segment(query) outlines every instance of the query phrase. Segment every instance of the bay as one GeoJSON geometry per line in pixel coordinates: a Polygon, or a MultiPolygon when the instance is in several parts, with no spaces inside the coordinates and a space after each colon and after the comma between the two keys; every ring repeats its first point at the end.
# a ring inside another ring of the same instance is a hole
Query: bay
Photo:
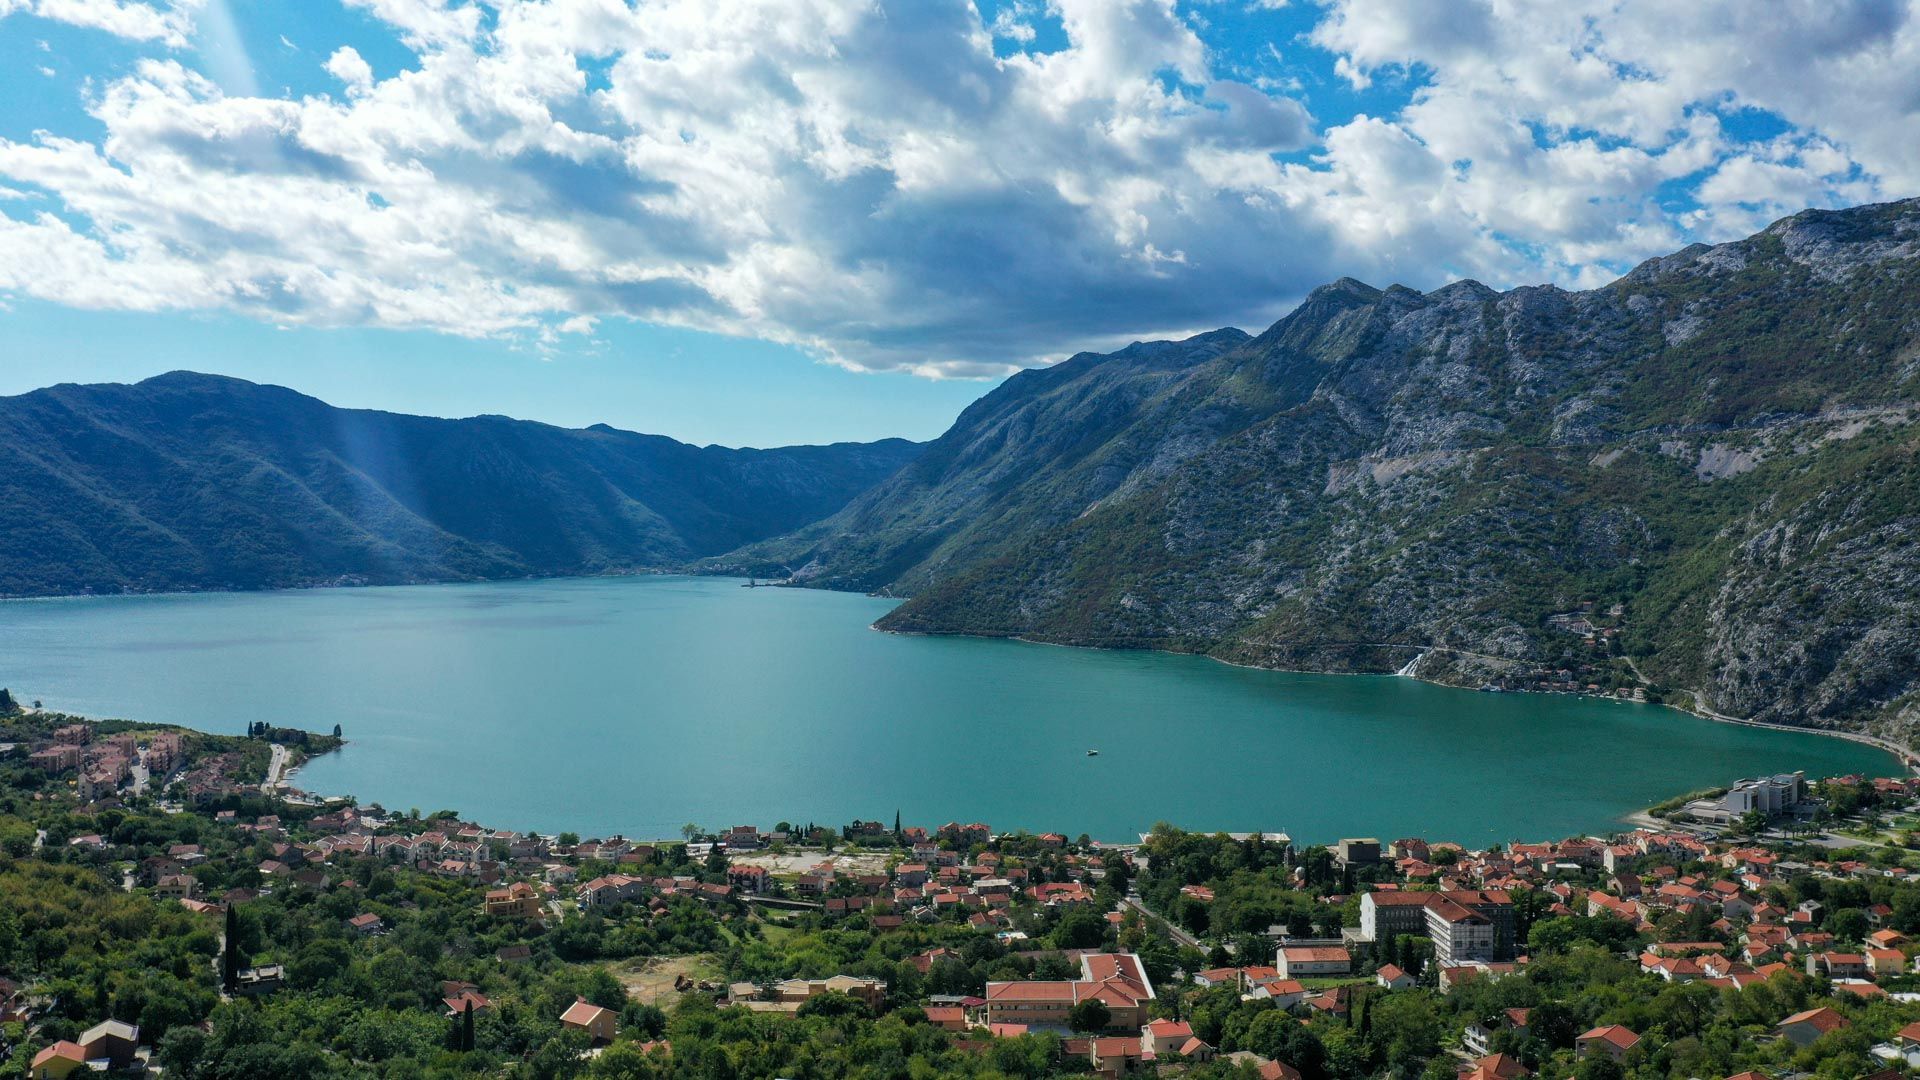
{"type": "Polygon", "coordinates": [[[1238,669],[1197,657],[1069,649],[1001,640],[884,635],[869,628],[894,602],[844,593],[764,588],[713,578],[633,577],[378,588],[0,602],[0,684],[61,710],[239,733],[252,721],[324,731],[341,724],[350,744],[301,771],[299,785],[397,808],[452,809],[496,827],[651,837],[676,836],[682,824],[844,823],[856,817],[934,825],[953,819],[1126,840],[1162,819],[1191,829],[1286,830],[1301,840],[1416,835],[1478,844],[1617,829],[1624,815],[1675,794],[1766,772],[1898,774],[1891,755],[1840,739],[1711,723],[1670,709],[1569,697],[1475,693],[1386,676],[1303,675],[1238,669]]]}

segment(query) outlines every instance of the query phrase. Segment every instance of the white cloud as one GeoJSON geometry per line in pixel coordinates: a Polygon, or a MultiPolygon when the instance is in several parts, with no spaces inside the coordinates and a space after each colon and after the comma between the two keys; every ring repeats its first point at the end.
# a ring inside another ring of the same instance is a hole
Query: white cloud
{"type": "Polygon", "coordinates": [[[1789,0],[1757,6],[1733,0],[1674,5],[1660,0],[1471,0],[1444,6],[1413,0],[1333,0],[1313,40],[1336,55],[1340,71],[1361,87],[1382,70],[1401,71],[1420,85],[1395,123],[1453,170],[1446,187],[1452,208],[1482,228],[1544,250],[1539,269],[1569,280],[1594,282],[1622,264],[1694,238],[1725,239],[1804,206],[1865,201],[1920,189],[1920,83],[1920,30],[1909,0],[1789,0]],[[1794,127],[1792,160],[1763,161],[1719,119],[1744,108],[1775,114],[1794,127]],[[1675,183],[1681,197],[1700,200],[1699,212],[1675,219],[1653,202],[1675,183]]]}
{"type": "Polygon", "coordinates": [[[193,29],[194,14],[204,5],[204,0],[52,0],[0,0],[0,18],[16,13],[37,15],[50,20],[102,31],[132,40],[157,42],[174,48],[185,47],[193,29]]]}
{"type": "Polygon", "coordinates": [[[950,375],[990,374],[1111,341],[1231,323],[1259,326],[1316,283],[1343,274],[1431,287],[1454,275],[1591,284],[1642,258],[1809,202],[1858,201],[1920,180],[1913,120],[1914,29],[1900,4],[1691,6],[1675,31],[1631,0],[1500,0],[1438,9],[1422,0],[1333,0],[1314,39],[1349,81],[1417,86],[1404,109],[1317,128],[1300,99],[1240,83],[1170,0],[1054,0],[985,25],[969,0],[660,0],[637,7],[618,0],[346,0],[388,24],[418,55],[412,67],[381,80],[353,47],[335,48],[325,65],[342,92],[289,101],[230,94],[177,61],[150,60],[103,87],[89,105],[105,137],[0,142],[0,179],[24,191],[0,222],[0,288],[82,306],[233,309],[280,324],[402,326],[549,344],[621,316],[789,342],[847,366],[950,375]],[[993,48],[1044,15],[1064,29],[1065,49],[997,58],[993,48]],[[1791,129],[1761,142],[1728,132],[1737,106],[1776,111],[1791,129]],[[1701,200],[1690,215],[1660,208],[1675,187],[1701,200]]]}
{"type": "Polygon", "coordinates": [[[325,63],[325,69],[342,83],[350,93],[357,94],[364,93],[372,87],[374,79],[371,67],[351,46],[342,46],[333,53],[325,63]]]}

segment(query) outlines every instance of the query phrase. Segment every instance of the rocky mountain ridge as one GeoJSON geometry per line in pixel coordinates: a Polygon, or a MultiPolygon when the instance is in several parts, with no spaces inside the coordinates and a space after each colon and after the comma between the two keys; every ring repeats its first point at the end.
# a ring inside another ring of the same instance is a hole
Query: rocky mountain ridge
{"type": "Polygon", "coordinates": [[[725,556],[713,565],[791,575],[794,582],[912,596],[880,625],[898,631],[1008,635],[1084,645],[1178,649],[1261,666],[1343,671],[1401,671],[1462,685],[1634,692],[1762,720],[1878,732],[1906,743],[1920,696],[1920,430],[1920,199],[1793,216],[1748,239],[1654,258],[1603,289],[1519,288],[1502,293],[1470,281],[1423,293],[1344,280],[1324,287],[1257,338],[1226,330],[1181,342],[1155,342],[1017,377],[975,405],[916,461],[823,522],[725,556]]]}

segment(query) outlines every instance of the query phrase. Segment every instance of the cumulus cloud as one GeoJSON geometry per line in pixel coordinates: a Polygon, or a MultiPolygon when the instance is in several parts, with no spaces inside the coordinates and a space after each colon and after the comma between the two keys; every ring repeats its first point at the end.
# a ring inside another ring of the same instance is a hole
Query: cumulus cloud
{"type": "Polygon", "coordinates": [[[1910,0],[1787,0],[1758,6],[1726,0],[1673,5],[1662,0],[1470,0],[1443,6],[1416,0],[1334,0],[1311,39],[1337,56],[1341,70],[1360,86],[1387,69],[1419,83],[1395,124],[1446,168],[1447,211],[1541,253],[1531,270],[1565,280],[1595,284],[1630,261],[1694,239],[1725,240],[1803,206],[1857,202],[1920,190],[1920,98],[1912,73],[1920,68],[1920,30],[1910,0]],[[1722,118],[1756,109],[1790,124],[1793,134],[1768,146],[1743,143],[1722,118]],[[1697,204],[1679,215],[1658,205],[1663,196],[1697,204]]]}
{"type": "Polygon", "coordinates": [[[158,42],[175,48],[185,46],[192,31],[194,13],[205,4],[203,0],[51,0],[0,0],[0,18],[15,13],[32,14],[51,20],[103,31],[132,40],[158,42]]]}
{"type": "Polygon", "coordinates": [[[373,86],[374,78],[371,67],[353,47],[342,46],[329,56],[324,68],[342,83],[350,94],[364,93],[373,86]]]}
{"type": "MultiPolygon", "coordinates": [[[[343,0],[387,24],[417,59],[383,80],[354,48],[315,43],[340,90],[295,100],[228,95],[177,57],[151,58],[99,89],[88,103],[105,136],[0,141],[0,178],[19,191],[0,205],[0,289],[91,307],[230,309],[286,324],[396,326],[551,343],[621,316],[786,342],[850,367],[941,375],[992,374],[1116,340],[1270,319],[1315,283],[1344,274],[1432,287],[1454,276],[1592,283],[1641,258],[1803,203],[1856,201],[1920,177],[1912,130],[1915,27],[1902,3],[1691,4],[1680,32],[1626,0],[1505,0],[1438,7],[1415,0],[1333,0],[1312,37],[1328,68],[1362,85],[1388,71],[1416,88],[1389,116],[1315,117],[1297,91],[1248,85],[1170,0],[1065,0],[1003,7],[989,24],[968,0],[655,0],[488,0],[343,0]],[[1777,113],[1789,130],[1756,142],[1729,134],[1726,117],[1741,106],[1777,113]],[[994,42],[1025,46],[1040,15],[1059,21],[1066,47],[998,57],[994,42]],[[1684,214],[1662,207],[1677,185],[1693,202],[1684,214]]],[[[129,0],[34,0],[130,8],[129,0]]]]}

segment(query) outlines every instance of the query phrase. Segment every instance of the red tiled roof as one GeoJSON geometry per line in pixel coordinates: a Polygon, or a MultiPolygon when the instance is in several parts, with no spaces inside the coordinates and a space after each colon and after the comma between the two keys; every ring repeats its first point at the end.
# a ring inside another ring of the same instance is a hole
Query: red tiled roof
{"type": "Polygon", "coordinates": [[[1618,1025],[1610,1025],[1595,1028],[1580,1036],[1577,1041],[1582,1042],[1593,1040],[1604,1041],[1623,1050],[1630,1049],[1640,1041],[1640,1037],[1629,1029],[1618,1025]]]}
{"type": "Polygon", "coordinates": [[[1820,1007],[1792,1015],[1781,1021],[1778,1026],[1783,1027],[1806,1022],[1823,1033],[1849,1026],[1849,1022],[1839,1013],[1828,1007],[1820,1007]]]}
{"type": "Polygon", "coordinates": [[[592,1023],[600,1016],[609,1011],[583,1000],[578,1000],[565,1010],[560,1019],[563,1024],[574,1024],[586,1026],[592,1023]]]}

